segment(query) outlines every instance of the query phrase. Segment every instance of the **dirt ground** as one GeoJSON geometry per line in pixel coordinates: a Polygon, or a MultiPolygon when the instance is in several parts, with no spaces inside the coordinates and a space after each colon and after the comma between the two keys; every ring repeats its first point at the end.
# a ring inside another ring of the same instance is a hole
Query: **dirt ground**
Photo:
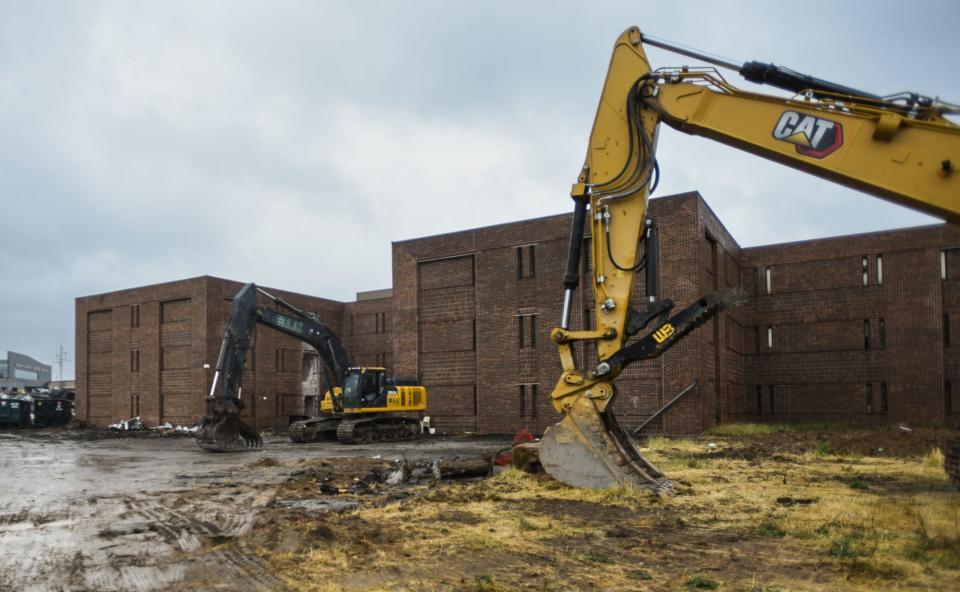
{"type": "Polygon", "coordinates": [[[546,477],[509,470],[487,479],[435,481],[431,464],[439,459],[488,457],[509,443],[501,439],[449,438],[379,447],[324,444],[296,446],[279,437],[269,438],[263,452],[232,455],[205,454],[188,438],[102,439],[85,434],[0,432],[0,466],[5,492],[0,501],[0,590],[560,590],[898,590],[946,590],[960,581],[960,496],[950,491],[936,452],[948,433],[934,430],[867,429],[838,426],[745,426],[733,426],[693,439],[656,438],[645,443],[644,452],[676,482],[677,496],[657,497],[628,488],[602,492],[575,490],[546,477]]]}

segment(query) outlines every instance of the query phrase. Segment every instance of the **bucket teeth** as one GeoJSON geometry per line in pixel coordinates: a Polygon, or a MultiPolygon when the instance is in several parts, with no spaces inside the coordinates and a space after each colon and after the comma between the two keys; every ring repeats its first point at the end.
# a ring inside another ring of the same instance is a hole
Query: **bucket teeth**
{"type": "Polygon", "coordinates": [[[198,445],[206,450],[217,452],[232,452],[256,449],[262,447],[262,438],[255,430],[239,418],[236,414],[230,413],[221,416],[210,416],[204,417],[196,436],[198,445]]]}
{"type": "Polygon", "coordinates": [[[655,466],[644,458],[628,435],[619,427],[613,414],[599,412],[593,402],[585,397],[579,397],[565,415],[562,421],[546,430],[540,446],[539,456],[542,466],[551,476],[571,486],[598,489],[605,489],[620,485],[643,488],[658,492],[668,492],[672,490],[672,484],[655,466]]]}

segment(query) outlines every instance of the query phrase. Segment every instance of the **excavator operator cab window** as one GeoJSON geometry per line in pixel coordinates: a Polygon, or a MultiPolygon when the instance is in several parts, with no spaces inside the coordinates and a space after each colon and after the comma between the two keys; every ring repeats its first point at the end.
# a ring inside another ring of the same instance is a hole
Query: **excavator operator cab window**
{"type": "Polygon", "coordinates": [[[378,388],[376,373],[366,372],[362,374],[361,389],[361,396],[363,400],[367,400],[370,396],[375,396],[378,388]]]}

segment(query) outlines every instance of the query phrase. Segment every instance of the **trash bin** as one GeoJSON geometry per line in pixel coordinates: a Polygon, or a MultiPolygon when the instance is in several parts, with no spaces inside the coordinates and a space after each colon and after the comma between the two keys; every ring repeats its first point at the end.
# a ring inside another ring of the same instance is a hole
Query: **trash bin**
{"type": "Polygon", "coordinates": [[[34,426],[38,427],[59,426],[66,425],[72,419],[73,401],[62,399],[39,399],[34,401],[34,426]]]}
{"type": "Polygon", "coordinates": [[[30,425],[30,402],[18,399],[0,399],[0,426],[15,427],[22,427],[30,425]]]}

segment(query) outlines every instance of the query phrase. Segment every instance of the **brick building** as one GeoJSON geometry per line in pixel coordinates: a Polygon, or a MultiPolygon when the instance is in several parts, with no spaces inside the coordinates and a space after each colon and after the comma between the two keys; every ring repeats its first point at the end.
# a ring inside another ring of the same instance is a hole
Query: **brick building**
{"type": "MultiPolygon", "coordinates": [[[[631,366],[618,378],[615,411],[625,428],[644,426],[644,433],[691,433],[725,421],[816,419],[942,423],[960,406],[960,315],[960,228],[942,225],[742,249],[696,192],[651,200],[650,213],[659,223],[660,296],[671,298],[679,310],[701,295],[719,288],[744,290],[745,304],[724,311],[657,360],[631,366]],[[684,390],[688,393],[662,415],[647,423],[652,414],[684,390]]],[[[557,420],[548,396],[561,371],[549,331],[559,321],[570,215],[566,214],[393,243],[393,289],[361,294],[349,304],[278,291],[282,297],[315,314],[339,334],[355,365],[382,365],[399,376],[419,378],[429,389],[429,413],[440,430],[509,433],[522,426],[538,432],[557,420]]],[[[77,299],[78,415],[98,425],[140,413],[146,423],[190,423],[200,416],[212,372],[202,363],[214,364],[236,282],[203,277],[77,299]]],[[[325,386],[309,348],[269,330],[258,329],[246,379],[250,420],[260,427],[285,425],[288,416],[311,411],[325,386]]],[[[571,326],[587,327],[593,301],[589,289],[576,292],[571,326]]],[[[595,354],[580,345],[577,354],[582,368],[594,363],[595,354]]],[[[585,265],[583,287],[591,285],[585,265]]],[[[636,295],[645,293],[641,276],[636,295]]]]}
{"type": "MultiPolygon", "coordinates": [[[[210,387],[224,328],[230,317],[232,298],[242,283],[206,276],[76,299],[77,417],[100,426],[139,414],[146,424],[193,424],[205,411],[204,398],[210,387]]],[[[316,402],[315,396],[327,389],[323,372],[318,368],[316,354],[297,340],[258,326],[255,330],[243,380],[246,417],[260,427],[287,425],[288,416],[309,412],[316,402]]],[[[384,330],[377,333],[376,317],[389,307],[389,294],[381,292],[370,299],[361,294],[357,302],[346,306],[341,302],[266,288],[272,293],[309,312],[344,338],[347,350],[356,349],[355,363],[389,362],[390,337],[384,330]],[[356,327],[356,336],[343,330],[352,318],[356,327]]]]}

